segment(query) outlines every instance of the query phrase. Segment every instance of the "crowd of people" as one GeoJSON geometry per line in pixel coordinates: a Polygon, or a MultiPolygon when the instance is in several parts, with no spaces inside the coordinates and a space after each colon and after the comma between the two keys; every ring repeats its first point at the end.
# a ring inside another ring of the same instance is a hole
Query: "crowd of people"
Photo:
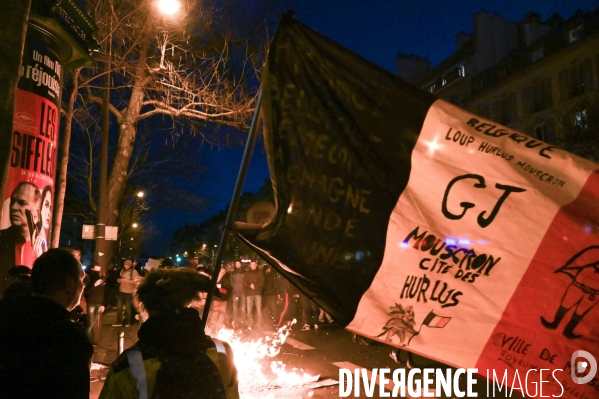
{"type": "MultiPolygon", "coordinates": [[[[90,369],[101,313],[116,303],[116,327],[127,327],[137,319],[141,323],[137,342],[122,353],[111,365],[99,398],[122,398],[195,397],[235,399],[239,397],[237,375],[230,346],[205,334],[198,309],[194,307],[210,289],[212,268],[191,263],[188,267],[175,267],[167,261],[160,268],[146,272],[137,261],[125,260],[121,268],[113,268],[105,277],[99,265],[83,271],[78,251],[58,248],[46,251],[34,261],[33,268],[16,266],[8,270],[5,281],[6,288],[0,303],[0,399],[37,397],[54,398],[89,398],[90,369]],[[77,309],[83,309],[84,322],[77,324],[77,309]]],[[[318,322],[333,322],[329,316],[268,265],[259,265],[255,259],[244,264],[238,260],[225,264],[218,277],[216,301],[226,316],[225,325],[239,330],[266,329],[281,326],[298,318],[302,320],[302,330],[318,329],[318,322]]]]}
{"type": "MultiPolygon", "coordinates": [[[[90,367],[94,352],[93,326],[105,306],[105,280],[98,266],[84,272],[75,251],[57,248],[48,250],[35,260],[32,268],[18,266],[9,269],[5,281],[7,288],[0,303],[0,399],[31,398],[90,398],[90,367]],[[86,299],[88,323],[85,329],[73,322],[73,314],[80,304],[82,297],[86,299]]],[[[196,397],[227,399],[239,399],[237,371],[232,359],[232,349],[228,344],[205,335],[198,311],[189,306],[210,288],[210,278],[194,270],[163,268],[151,271],[143,277],[134,269],[133,262],[127,261],[118,275],[120,303],[126,308],[123,323],[130,321],[132,315],[127,297],[132,299],[140,313],[147,315],[139,329],[137,342],[121,354],[110,367],[99,398],[119,398],[126,399],[175,397],[179,398],[196,397]]]]}
{"type": "Polygon", "coordinates": [[[251,260],[244,266],[242,261],[236,260],[225,264],[219,277],[217,286],[221,294],[221,300],[226,302],[226,326],[236,329],[267,329],[279,327],[290,323],[293,319],[301,321],[300,325],[302,330],[319,329],[319,323],[332,323],[333,319],[310,299],[302,293],[269,265],[258,265],[257,260],[251,260]]]}
{"type": "MultiPolygon", "coordinates": [[[[333,319],[270,266],[265,264],[259,264],[257,260],[244,261],[236,260],[223,263],[217,281],[218,295],[215,296],[211,307],[225,314],[224,326],[238,330],[263,329],[267,330],[288,324],[295,319],[298,327],[304,330],[318,329],[320,323],[333,323],[333,319]]],[[[92,326],[97,319],[97,312],[106,309],[117,309],[116,322],[112,327],[127,327],[138,321],[143,322],[147,316],[144,312],[140,312],[134,304],[133,294],[147,272],[137,260],[126,260],[121,267],[112,268],[103,280],[95,266],[87,272],[84,300],[87,304],[87,327],[90,339],[93,343],[92,326]],[[103,302],[98,301],[103,297],[103,302]]],[[[201,265],[191,260],[188,265],[180,268],[193,269],[200,274],[210,278],[213,270],[212,264],[201,265]]],[[[161,262],[160,269],[180,269],[168,258],[161,262]]],[[[200,301],[191,305],[202,311],[204,303],[200,301]]]]}
{"type": "MultiPolygon", "coordinates": [[[[267,264],[259,264],[257,260],[246,261],[234,260],[222,265],[217,284],[218,294],[214,299],[212,307],[225,314],[224,326],[240,330],[277,328],[296,320],[298,329],[307,330],[318,329],[320,324],[334,322],[329,315],[267,264]]],[[[72,318],[84,327],[88,338],[93,345],[97,344],[93,332],[99,328],[100,314],[107,309],[116,310],[116,321],[112,327],[129,327],[132,323],[143,322],[147,316],[144,312],[139,312],[134,303],[134,293],[147,272],[139,261],[127,259],[120,265],[112,265],[104,276],[98,264],[85,270],[84,281],[84,290],[81,302],[72,312],[72,318]]],[[[30,267],[16,266],[6,271],[5,286],[6,295],[30,294],[29,281],[30,267]]],[[[205,266],[191,260],[185,268],[196,270],[200,274],[211,277],[213,269],[211,263],[205,266]]],[[[167,257],[160,265],[161,269],[180,268],[167,257]]]]}

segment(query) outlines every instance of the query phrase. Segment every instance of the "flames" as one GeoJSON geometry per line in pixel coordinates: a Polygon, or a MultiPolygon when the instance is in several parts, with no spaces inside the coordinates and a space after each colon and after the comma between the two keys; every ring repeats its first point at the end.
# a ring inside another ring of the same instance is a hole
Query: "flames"
{"type": "Polygon", "coordinates": [[[274,393],[266,391],[283,388],[298,388],[310,382],[317,380],[320,376],[312,376],[297,368],[289,368],[281,361],[273,359],[280,353],[281,348],[289,334],[291,325],[282,327],[275,332],[258,339],[249,341],[245,340],[230,329],[221,328],[214,336],[219,339],[228,342],[232,347],[234,354],[234,361],[238,370],[239,388],[242,399],[265,398],[274,398],[274,393]]]}

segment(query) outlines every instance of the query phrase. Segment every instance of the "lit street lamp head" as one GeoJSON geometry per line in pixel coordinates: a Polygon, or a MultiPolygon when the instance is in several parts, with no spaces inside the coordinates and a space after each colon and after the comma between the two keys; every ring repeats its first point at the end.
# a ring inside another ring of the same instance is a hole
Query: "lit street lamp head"
{"type": "Polygon", "coordinates": [[[157,0],[156,4],[159,10],[163,13],[167,15],[172,15],[176,13],[179,9],[181,5],[179,1],[177,0],[157,0]]]}
{"type": "Polygon", "coordinates": [[[138,226],[138,224],[137,223],[133,223],[132,226],[133,228],[137,228],[138,226]]]}

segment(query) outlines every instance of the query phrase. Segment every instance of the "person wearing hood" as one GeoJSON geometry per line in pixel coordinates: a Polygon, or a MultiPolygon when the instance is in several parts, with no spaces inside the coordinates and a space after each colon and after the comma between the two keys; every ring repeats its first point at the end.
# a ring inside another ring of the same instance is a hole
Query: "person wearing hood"
{"type": "Polygon", "coordinates": [[[148,273],[135,294],[135,303],[141,312],[148,312],[149,318],[141,326],[138,333],[138,341],[130,348],[125,351],[111,364],[99,399],[115,398],[119,399],[174,398],[239,399],[237,370],[233,362],[233,353],[228,343],[211,338],[204,333],[202,320],[197,310],[189,307],[192,302],[199,300],[199,292],[208,292],[210,285],[210,279],[188,268],[180,269],[154,269],[148,273]]]}

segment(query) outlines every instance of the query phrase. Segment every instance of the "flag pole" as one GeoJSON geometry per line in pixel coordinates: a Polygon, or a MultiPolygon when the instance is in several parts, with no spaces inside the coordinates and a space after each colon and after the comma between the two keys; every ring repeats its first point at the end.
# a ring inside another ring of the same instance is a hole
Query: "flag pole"
{"type": "Polygon", "coordinates": [[[257,100],[255,112],[252,121],[249,133],[233,194],[226,218],[225,227],[221,237],[220,245],[215,259],[213,263],[213,270],[208,293],[202,316],[202,323],[205,330],[206,323],[216,287],[218,276],[220,272],[222,259],[225,246],[230,233],[234,227],[234,219],[239,203],[241,193],[249,165],[256,139],[262,98],[262,90],[260,89],[257,100]]]}

